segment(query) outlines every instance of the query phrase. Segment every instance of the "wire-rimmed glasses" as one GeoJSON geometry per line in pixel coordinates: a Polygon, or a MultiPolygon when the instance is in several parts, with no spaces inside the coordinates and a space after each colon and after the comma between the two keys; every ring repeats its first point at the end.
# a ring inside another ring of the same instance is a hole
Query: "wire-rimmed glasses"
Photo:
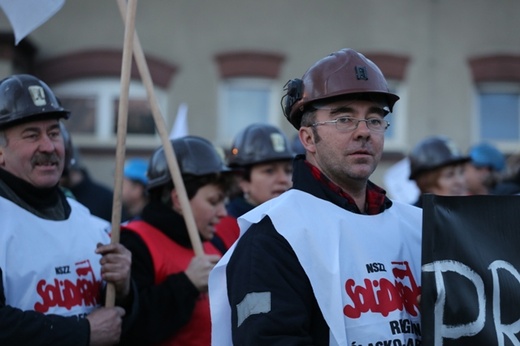
{"type": "Polygon", "coordinates": [[[383,119],[376,118],[364,119],[360,119],[344,116],[346,117],[340,117],[333,120],[324,121],[316,122],[310,126],[315,127],[322,125],[331,124],[335,124],[337,130],[344,132],[348,132],[356,130],[358,127],[360,122],[365,122],[368,129],[374,132],[383,133],[390,126],[389,122],[383,119]]]}

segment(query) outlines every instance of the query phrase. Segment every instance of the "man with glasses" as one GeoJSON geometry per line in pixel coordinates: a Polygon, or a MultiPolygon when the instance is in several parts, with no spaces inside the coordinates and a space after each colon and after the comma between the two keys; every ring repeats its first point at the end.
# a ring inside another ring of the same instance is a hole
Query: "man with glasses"
{"type": "Polygon", "coordinates": [[[415,345],[420,343],[420,316],[417,298],[420,292],[421,211],[417,207],[388,200],[383,189],[368,180],[382,157],[385,131],[389,125],[385,118],[399,97],[389,92],[385,78],[377,66],[361,54],[351,49],[342,49],[318,61],[299,79],[290,80],[286,86],[286,94],[282,100],[286,117],[297,130],[306,153],[296,157],[294,163],[293,188],[280,196],[261,205],[239,219],[242,236],[211,273],[210,280],[214,345],[415,345]]]}

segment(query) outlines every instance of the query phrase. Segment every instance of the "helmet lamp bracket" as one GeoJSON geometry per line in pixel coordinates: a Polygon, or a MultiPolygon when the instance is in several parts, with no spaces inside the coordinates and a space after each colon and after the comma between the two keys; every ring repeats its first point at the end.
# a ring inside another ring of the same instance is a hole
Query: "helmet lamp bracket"
{"type": "Polygon", "coordinates": [[[283,109],[285,114],[288,118],[294,104],[302,98],[303,94],[303,81],[300,79],[291,79],[285,84],[284,89],[286,92],[284,100],[283,99],[284,105],[283,109]]]}

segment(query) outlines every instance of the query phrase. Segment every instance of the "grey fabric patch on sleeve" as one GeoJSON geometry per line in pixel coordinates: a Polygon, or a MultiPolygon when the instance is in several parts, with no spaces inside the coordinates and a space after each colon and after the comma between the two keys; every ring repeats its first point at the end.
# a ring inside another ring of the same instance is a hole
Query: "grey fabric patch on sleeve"
{"type": "Polygon", "coordinates": [[[244,298],[237,306],[237,328],[243,323],[245,319],[252,315],[264,313],[267,313],[271,311],[271,292],[253,292],[247,294],[244,298]]]}

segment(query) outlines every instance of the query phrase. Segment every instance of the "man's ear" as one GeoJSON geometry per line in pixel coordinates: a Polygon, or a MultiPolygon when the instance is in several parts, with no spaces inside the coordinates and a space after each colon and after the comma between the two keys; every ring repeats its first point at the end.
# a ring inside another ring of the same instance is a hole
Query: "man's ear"
{"type": "Polygon", "coordinates": [[[315,150],[315,145],[313,129],[312,127],[300,127],[298,135],[301,142],[306,151],[313,153],[317,150],[315,150]]]}

